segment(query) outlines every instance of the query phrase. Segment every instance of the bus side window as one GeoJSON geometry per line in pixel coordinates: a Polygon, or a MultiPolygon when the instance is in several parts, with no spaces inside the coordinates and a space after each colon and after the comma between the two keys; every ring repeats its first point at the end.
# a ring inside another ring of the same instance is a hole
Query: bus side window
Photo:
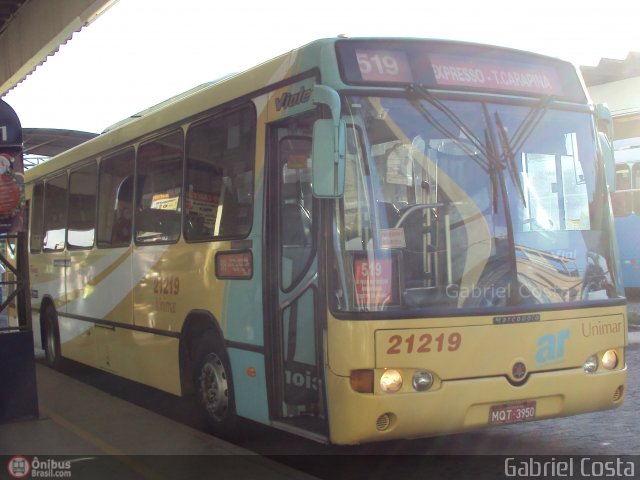
{"type": "Polygon", "coordinates": [[[65,173],[49,180],[45,183],[44,194],[44,243],[43,247],[44,251],[60,251],[64,250],[67,218],[67,174],[65,173]]]}
{"type": "Polygon", "coordinates": [[[629,166],[625,164],[618,164],[616,167],[616,191],[612,192],[611,195],[612,210],[615,217],[626,217],[632,214],[633,208],[633,196],[631,178],[631,174],[629,166]]]}
{"type": "Polygon", "coordinates": [[[136,193],[135,238],[136,242],[141,243],[174,242],[178,240],[180,233],[180,223],[182,204],[183,131],[179,130],[139,146],[136,165],[139,188],[136,193]]]}
{"type": "Polygon", "coordinates": [[[30,240],[30,251],[33,253],[40,253],[42,246],[42,236],[44,225],[43,207],[44,205],[44,184],[41,182],[34,185],[33,190],[33,194],[31,204],[31,213],[30,240]]]}
{"type": "Polygon", "coordinates": [[[631,174],[629,166],[625,164],[617,164],[616,167],[616,190],[627,190],[632,188],[631,181],[631,174]]]}
{"type": "Polygon", "coordinates": [[[133,211],[133,176],[134,154],[133,147],[109,157],[105,158],[100,162],[99,171],[98,214],[97,243],[98,247],[120,247],[129,245],[131,238],[131,215],[133,211]]]}
{"type": "Polygon", "coordinates": [[[94,245],[95,222],[96,192],[97,166],[94,160],[94,162],[75,170],[70,173],[69,182],[69,195],[68,232],[67,237],[68,247],[72,249],[85,248],[90,248],[94,245]]]}
{"type": "Polygon", "coordinates": [[[220,227],[216,233],[217,236],[227,237],[232,236],[244,236],[250,229],[252,205],[250,192],[252,186],[247,183],[252,181],[252,176],[245,178],[241,175],[232,180],[225,177],[223,183],[224,186],[220,202],[222,209],[220,221],[220,227]]]}
{"type": "Polygon", "coordinates": [[[205,241],[220,237],[245,237],[251,229],[253,209],[253,175],[255,152],[255,110],[251,107],[241,109],[222,115],[210,117],[190,127],[187,134],[186,151],[185,211],[183,228],[186,241],[205,241]]]}
{"type": "Polygon", "coordinates": [[[128,244],[131,238],[133,206],[132,202],[133,196],[133,187],[134,183],[132,174],[122,181],[118,189],[114,213],[114,220],[112,232],[112,242],[115,244],[128,244]]]}
{"type": "Polygon", "coordinates": [[[636,215],[640,214],[640,163],[635,163],[632,168],[633,174],[633,181],[632,185],[633,191],[633,210],[636,214],[636,215]]]}

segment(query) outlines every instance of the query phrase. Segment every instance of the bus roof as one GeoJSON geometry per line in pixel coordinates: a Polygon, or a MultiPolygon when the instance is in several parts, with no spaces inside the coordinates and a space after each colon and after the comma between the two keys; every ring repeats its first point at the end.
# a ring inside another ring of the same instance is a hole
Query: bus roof
{"type": "Polygon", "coordinates": [[[24,178],[28,182],[67,167],[80,160],[94,158],[119,146],[130,144],[154,132],[182,122],[214,108],[274,87],[284,80],[304,73],[316,71],[324,83],[338,89],[343,88],[358,89],[358,85],[346,83],[336,67],[336,43],[377,42],[400,45],[400,41],[407,44],[428,43],[440,47],[448,45],[458,49],[470,48],[475,50],[482,49],[487,52],[504,52],[514,58],[538,59],[578,70],[567,62],[537,54],[508,48],[474,43],[444,40],[400,38],[358,38],[348,39],[338,37],[317,40],[281,55],[243,72],[227,76],[216,81],[197,86],[110,126],[99,136],[65,152],[27,171],[24,178]]]}
{"type": "Polygon", "coordinates": [[[301,52],[304,52],[305,64],[319,66],[320,53],[324,47],[333,43],[334,39],[323,39],[286,53],[243,72],[225,77],[221,80],[201,85],[162,102],[157,105],[125,119],[109,127],[98,137],[65,152],[27,171],[24,178],[27,182],[39,177],[44,176],[70,165],[82,158],[91,158],[124,144],[132,142],[153,132],[185,119],[207,111],[213,108],[257,92],[276,84],[288,75],[293,69],[301,52]]]}

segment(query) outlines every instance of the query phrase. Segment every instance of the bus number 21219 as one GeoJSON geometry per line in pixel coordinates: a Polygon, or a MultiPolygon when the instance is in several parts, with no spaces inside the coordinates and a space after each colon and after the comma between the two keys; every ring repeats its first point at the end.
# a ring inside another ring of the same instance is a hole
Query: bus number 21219
{"type": "Polygon", "coordinates": [[[435,349],[436,352],[442,352],[445,348],[451,352],[455,351],[460,347],[462,339],[461,334],[457,332],[452,332],[447,336],[443,333],[435,337],[428,333],[423,334],[418,337],[416,343],[416,335],[414,334],[404,337],[400,335],[394,335],[389,338],[388,342],[390,346],[387,350],[387,354],[401,354],[405,348],[407,353],[412,353],[415,347],[417,353],[428,353],[435,349]]]}

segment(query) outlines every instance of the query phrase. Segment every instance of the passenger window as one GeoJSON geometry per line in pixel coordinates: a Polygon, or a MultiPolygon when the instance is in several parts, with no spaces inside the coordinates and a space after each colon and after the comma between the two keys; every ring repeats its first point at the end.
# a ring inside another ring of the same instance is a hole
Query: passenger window
{"type": "Polygon", "coordinates": [[[41,251],[42,245],[42,235],[44,224],[43,212],[44,198],[44,188],[42,182],[34,185],[33,193],[30,208],[32,213],[31,218],[31,225],[30,230],[31,234],[30,239],[30,251],[33,253],[37,253],[41,251]]]}
{"type": "Polygon", "coordinates": [[[187,154],[184,234],[186,241],[202,241],[211,240],[217,237],[245,237],[251,229],[253,200],[253,174],[255,151],[255,113],[251,107],[221,116],[212,117],[191,127],[188,132],[186,146],[187,154]]]}
{"type": "Polygon", "coordinates": [[[69,248],[73,249],[84,248],[91,248],[94,243],[95,223],[96,189],[97,170],[95,162],[81,168],[70,173],[69,182],[69,203],[68,236],[67,240],[69,248]]]}
{"type": "Polygon", "coordinates": [[[145,244],[156,243],[174,242],[178,240],[180,232],[183,149],[183,136],[182,131],[177,131],[143,145],[138,149],[137,164],[137,182],[139,187],[136,194],[135,236],[136,242],[145,244]]]}
{"type": "Polygon", "coordinates": [[[616,190],[627,190],[632,188],[631,181],[631,173],[628,165],[622,164],[618,164],[616,167],[616,190]]]}
{"type": "Polygon", "coordinates": [[[133,208],[133,182],[135,153],[132,147],[111,157],[104,158],[100,163],[99,170],[98,215],[97,242],[98,247],[120,247],[129,245],[131,240],[133,208]]]}
{"type": "Polygon", "coordinates": [[[45,184],[44,191],[44,251],[64,251],[65,243],[67,205],[67,176],[66,173],[48,180],[45,184]]]}
{"type": "Polygon", "coordinates": [[[636,215],[640,214],[640,163],[633,164],[633,190],[634,188],[633,196],[633,205],[634,203],[633,209],[636,215]]]}
{"type": "Polygon", "coordinates": [[[633,210],[633,196],[634,192],[627,190],[621,190],[617,191],[611,192],[611,200],[613,215],[616,217],[626,217],[632,214],[633,210]]]}

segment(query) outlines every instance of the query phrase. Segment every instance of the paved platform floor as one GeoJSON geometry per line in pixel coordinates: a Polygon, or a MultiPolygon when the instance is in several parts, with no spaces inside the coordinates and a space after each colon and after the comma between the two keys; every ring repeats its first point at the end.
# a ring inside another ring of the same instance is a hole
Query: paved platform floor
{"type": "Polygon", "coordinates": [[[103,392],[37,363],[36,369],[40,415],[37,419],[27,418],[0,424],[0,466],[0,478],[5,478],[7,472],[6,465],[14,456],[23,456],[34,466],[52,465],[48,460],[62,461],[71,460],[69,478],[91,478],[200,479],[204,478],[233,479],[255,478],[264,479],[308,479],[312,477],[205,433],[169,419],[103,392]]]}

